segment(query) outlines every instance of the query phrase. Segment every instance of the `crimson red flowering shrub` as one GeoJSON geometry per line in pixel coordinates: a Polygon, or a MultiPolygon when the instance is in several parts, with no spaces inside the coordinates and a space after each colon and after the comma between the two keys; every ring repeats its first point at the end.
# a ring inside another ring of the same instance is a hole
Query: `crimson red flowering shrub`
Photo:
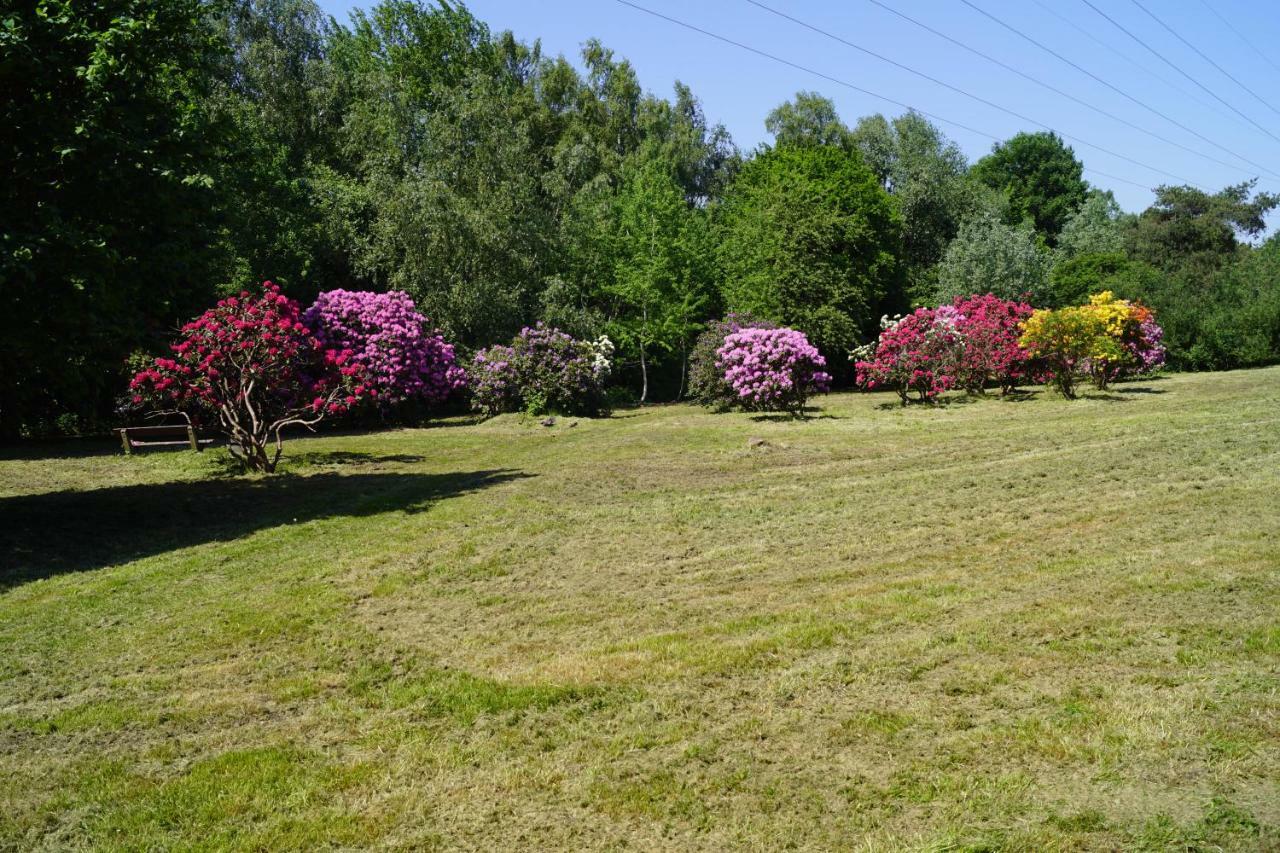
{"type": "Polygon", "coordinates": [[[259,295],[245,291],[221,301],[181,329],[178,340],[171,347],[174,357],[160,357],[130,380],[130,401],[134,407],[182,414],[193,422],[215,424],[227,438],[231,452],[250,470],[273,472],[282,452],[282,431],[289,426],[311,427],[327,416],[344,412],[371,391],[361,383],[363,371],[348,349],[327,349],[302,321],[298,303],[284,296],[272,282],[265,282],[259,295]]]}
{"type": "Polygon", "coordinates": [[[1035,379],[1032,355],[1019,345],[1023,322],[1034,312],[1032,306],[1024,302],[1005,300],[989,294],[955,298],[952,304],[957,314],[955,326],[962,342],[956,370],[956,383],[967,390],[980,394],[987,385],[997,385],[1004,394],[1010,392],[1022,382],[1035,379]]]}
{"type": "Polygon", "coordinates": [[[921,308],[901,318],[882,320],[882,332],[877,342],[860,348],[853,353],[857,384],[868,389],[890,388],[898,393],[904,406],[910,401],[910,393],[915,391],[920,402],[932,402],[939,394],[956,386],[962,353],[962,339],[958,330],[959,316],[954,307],[945,305],[938,308],[921,308]]]}

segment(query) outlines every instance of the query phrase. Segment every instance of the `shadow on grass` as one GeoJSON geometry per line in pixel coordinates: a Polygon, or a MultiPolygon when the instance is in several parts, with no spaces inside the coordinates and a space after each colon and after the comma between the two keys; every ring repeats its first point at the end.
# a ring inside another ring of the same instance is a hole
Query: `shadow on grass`
{"type": "Polygon", "coordinates": [[[1165,389],[1141,387],[1123,387],[1115,389],[1118,394],[1148,394],[1155,395],[1169,393],[1165,389]]]}
{"type": "Polygon", "coordinates": [[[1128,403],[1133,401],[1129,399],[1112,393],[1100,392],[1082,393],[1078,395],[1079,399],[1111,403],[1128,403]]]}
{"type": "Polygon", "coordinates": [[[805,407],[800,414],[781,412],[754,414],[750,419],[754,422],[786,422],[830,419],[835,420],[844,419],[839,416],[825,412],[820,407],[805,407]]]}
{"type": "Polygon", "coordinates": [[[68,491],[0,498],[0,591],[24,582],[65,573],[91,570],[208,542],[233,540],[260,530],[323,518],[369,516],[391,511],[422,512],[436,502],[532,475],[513,470],[483,470],[442,474],[369,473],[357,474],[324,473],[307,476],[284,474],[259,478],[237,478],[112,487],[88,491],[68,491]]]}
{"type": "Polygon", "coordinates": [[[287,465],[292,464],[298,466],[351,465],[386,463],[395,463],[410,464],[424,461],[427,457],[410,454],[379,454],[345,451],[319,451],[301,453],[296,455],[283,457],[283,463],[287,465]]]}

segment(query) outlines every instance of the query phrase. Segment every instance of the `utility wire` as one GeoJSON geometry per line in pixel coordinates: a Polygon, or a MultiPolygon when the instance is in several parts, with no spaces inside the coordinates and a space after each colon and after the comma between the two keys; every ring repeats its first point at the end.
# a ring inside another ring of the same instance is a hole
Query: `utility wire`
{"type": "MultiPolygon", "coordinates": [[[[1106,117],[1158,140],[1220,165],[1236,170],[1248,172],[1244,168],[1204,153],[1127,120],[1045,82],[924,23],[889,6],[880,0],[867,0],[872,4],[1010,72],[1106,117]]],[[[782,14],[754,0],[747,1],[778,14],[782,14]]]]}
{"type": "MultiPolygon", "coordinates": [[[[1091,0],[1081,0],[1094,11],[1169,66],[1209,95],[1274,140],[1280,143],[1280,138],[1275,135],[1216,94],[1190,75],[1180,67],[1097,7],[1091,0]]],[[[961,0],[967,3],[969,0],[961,0]]]]}
{"type": "MultiPolygon", "coordinates": [[[[1050,125],[1010,109],[891,59],[792,16],[777,10],[757,0],[746,0],[751,4],[769,12],[915,75],[988,106],[1050,131],[1055,131],[1050,125]]],[[[1110,155],[1161,173],[1184,183],[1193,183],[1186,179],[1133,159],[1119,153],[1079,138],[1063,133],[1062,136],[1110,155]]]]}
{"type": "Polygon", "coordinates": [[[1280,67],[1258,48],[1225,17],[1220,13],[1206,0],[1200,0],[1201,4],[1215,16],[1243,42],[1253,50],[1257,55],[1278,72],[1280,72],[1280,67]]]}
{"type": "MultiPolygon", "coordinates": [[[[1152,107],[1117,87],[1044,44],[974,4],[971,0],[959,0],[963,3],[1007,30],[1045,51],[1137,105],[1157,115],[1178,127],[1204,141],[1231,154],[1244,162],[1276,177],[1280,175],[1264,166],[1217,143],[1195,130],[1174,119],[1163,112],[1152,107]]],[[[1090,0],[1082,0],[1092,6],[1090,0]]]]}
{"type": "MultiPolygon", "coordinates": [[[[941,123],[950,125],[997,142],[1001,142],[1001,137],[953,120],[948,119],[824,73],[656,11],[627,0],[614,0],[618,3],[710,38],[806,73],[932,119],[941,123]]],[[[1150,186],[1086,166],[1086,170],[1103,177],[1150,191],[1150,186]]],[[[1140,166],[1186,183],[1191,182],[1122,155],[1114,155],[1140,166]]]]}
{"type": "MultiPolygon", "coordinates": [[[[1099,38],[1096,34],[1067,17],[1042,0],[1031,0],[1040,9],[1075,30],[1089,40],[1105,49],[1136,69],[1218,115],[1240,123],[1237,117],[1225,111],[1217,105],[1182,87],[1133,59],[1130,54],[1099,38]]],[[[1241,122],[1241,126],[1247,126],[1252,130],[1252,126],[1241,122]]]]}
{"type": "Polygon", "coordinates": [[[1131,0],[1135,5],[1150,17],[1158,24],[1225,76],[1273,112],[1280,116],[1280,111],[1273,106],[1185,38],[1152,12],[1138,0],[1131,0]]]}

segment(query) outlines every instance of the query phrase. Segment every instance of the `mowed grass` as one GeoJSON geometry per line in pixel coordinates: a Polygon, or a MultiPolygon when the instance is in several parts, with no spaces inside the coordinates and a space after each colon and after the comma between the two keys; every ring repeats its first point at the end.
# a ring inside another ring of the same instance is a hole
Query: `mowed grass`
{"type": "Polygon", "coordinates": [[[1163,377],[1069,403],[1043,393],[1019,402],[990,399],[900,410],[888,395],[830,395],[806,422],[665,406],[545,427],[521,418],[292,441],[285,473],[269,479],[228,475],[222,452],[142,454],[39,449],[0,458],[0,847],[16,849],[630,848],[947,850],[1277,849],[1280,845],[1280,369],[1163,377]]]}

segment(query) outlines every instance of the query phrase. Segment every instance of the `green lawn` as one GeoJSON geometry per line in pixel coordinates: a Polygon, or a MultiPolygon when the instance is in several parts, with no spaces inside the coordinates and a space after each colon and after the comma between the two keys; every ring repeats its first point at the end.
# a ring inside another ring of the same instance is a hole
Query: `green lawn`
{"type": "Polygon", "coordinates": [[[1157,378],[1070,403],[1047,395],[899,410],[888,395],[830,395],[805,423],[671,405],[545,427],[517,418],[290,442],[284,474],[266,479],[230,475],[221,452],[124,455],[110,449],[9,451],[0,468],[0,849],[570,848],[1273,849],[1280,847],[1280,369],[1157,378]]]}

